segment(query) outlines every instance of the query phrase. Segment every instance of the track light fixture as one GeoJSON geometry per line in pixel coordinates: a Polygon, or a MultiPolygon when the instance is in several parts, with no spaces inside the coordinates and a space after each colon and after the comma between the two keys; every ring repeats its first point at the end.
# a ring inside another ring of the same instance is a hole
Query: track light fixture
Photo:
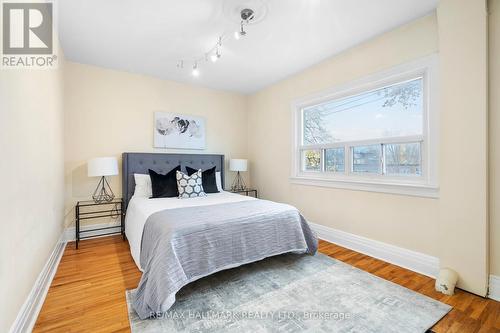
{"type": "MultiPolygon", "coordinates": [[[[221,53],[222,41],[227,39],[228,35],[226,33],[219,37],[217,43],[211,49],[206,52],[200,57],[194,59],[192,70],[192,75],[197,78],[200,74],[198,63],[204,60],[206,63],[209,59],[215,63],[221,57],[221,53]]],[[[254,10],[248,8],[241,10],[240,15],[241,20],[240,23],[240,29],[234,33],[235,39],[240,39],[245,36],[246,36],[247,32],[245,31],[244,26],[249,24],[254,18],[254,10]]],[[[180,60],[177,64],[177,68],[182,69],[184,68],[184,61],[180,60]]]]}
{"type": "Polygon", "coordinates": [[[212,62],[216,62],[221,56],[220,49],[222,46],[222,37],[219,37],[218,41],[216,46],[215,53],[212,54],[211,57],[210,56],[212,62]]]}

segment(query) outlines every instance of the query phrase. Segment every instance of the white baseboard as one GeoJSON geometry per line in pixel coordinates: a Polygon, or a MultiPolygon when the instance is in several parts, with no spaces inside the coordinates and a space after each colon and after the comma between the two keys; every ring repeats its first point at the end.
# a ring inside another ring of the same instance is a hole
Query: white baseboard
{"type": "Polygon", "coordinates": [[[489,287],[488,298],[498,301],[500,301],[500,276],[490,275],[489,280],[489,287]]]}
{"type": "Polygon", "coordinates": [[[439,259],[435,257],[385,243],[360,236],[331,228],[319,224],[309,223],[313,230],[317,233],[319,238],[327,241],[373,257],[385,261],[434,278],[438,275],[439,269],[439,259]]]}
{"type": "MultiPolygon", "coordinates": [[[[89,225],[81,226],[80,230],[83,231],[93,229],[108,227],[118,227],[120,226],[120,222],[119,220],[116,222],[102,223],[89,225]]],[[[72,227],[67,227],[64,232],[64,240],[67,242],[76,240],[75,239],[75,235],[76,229],[73,225],[72,227]]],[[[89,232],[85,233],[85,237],[86,236],[98,237],[101,234],[105,232],[109,232],[113,230],[99,230],[97,231],[89,232]]],[[[120,229],[116,228],[117,232],[120,229]]]]}
{"type": "Polygon", "coordinates": [[[47,262],[38,276],[33,287],[24,303],[19,311],[17,316],[9,331],[11,333],[18,333],[31,332],[33,328],[55,274],[65,248],[66,242],[64,239],[64,233],[63,231],[47,262]]]}

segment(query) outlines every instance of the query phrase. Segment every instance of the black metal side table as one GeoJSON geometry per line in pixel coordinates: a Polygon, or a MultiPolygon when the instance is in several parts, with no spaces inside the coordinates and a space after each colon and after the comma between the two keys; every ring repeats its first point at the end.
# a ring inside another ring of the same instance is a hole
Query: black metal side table
{"type": "Polygon", "coordinates": [[[244,195],[248,196],[252,196],[256,198],[258,198],[258,194],[257,189],[253,189],[249,188],[248,189],[238,190],[228,190],[232,193],[244,194],[244,195]],[[253,195],[250,194],[253,193],[253,195]]]}
{"type": "Polygon", "coordinates": [[[76,245],[76,249],[78,249],[78,245],[80,240],[108,235],[121,234],[125,240],[125,215],[123,209],[123,201],[120,197],[110,202],[96,203],[93,201],[78,201],[75,208],[75,215],[76,233],[75,237],[76,245]],[[120,225],[92,229],[80,230],[80,222],[83,220],[105,218],[108,217],[120,219],[120,225]],[[99,233],[88,236],[84,236],[91,232],[102,231],[106,231],[111,230],[110,232],[99,233]]]}

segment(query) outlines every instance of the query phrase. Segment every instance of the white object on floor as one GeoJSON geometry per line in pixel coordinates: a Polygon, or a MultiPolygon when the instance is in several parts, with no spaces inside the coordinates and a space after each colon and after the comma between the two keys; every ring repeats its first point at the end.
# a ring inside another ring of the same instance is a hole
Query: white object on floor
{"type": "Polygon", "coordinates": [[[500,302],[500,276],[490,275],[489,280],[489,290],[488,297],[495,300],[500,302]]]}
{"type": "Polygon", "coordinates": [[[440,269],[440,271],[435,283],[435,289],[440,292],[446,295],[453,295],[456,284],[458,280],[458,273],[452,269],[446,268],[440,269]]]}

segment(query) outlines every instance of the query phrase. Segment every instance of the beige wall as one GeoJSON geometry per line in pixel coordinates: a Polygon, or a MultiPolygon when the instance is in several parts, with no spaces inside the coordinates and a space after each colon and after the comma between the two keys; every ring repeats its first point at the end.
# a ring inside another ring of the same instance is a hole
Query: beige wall
{"type": "MultiPolygon", "coordinates": [[[[67,224],[73,223],[73,207],[75,201],[89,198],[99,179],[87,177],[86,161],[91,158],[102,156],[114,156],[121,157],[122,152],[155,152],[216,153],[225,154],[227,158],[247,157],[246,97],[242,95],[229,93],[162,80],[149,77],[68,62],[65,71],[65,106],[66,110],[65,127],[65,171],[67,224]],[[191,150],[153,149],[153,116],[155,111],[178,112],[206,117],[207,150],[198,150],[191,150]]],[[[117,195],[121,195],[121,176],[110,177],[112,187],[117,195]]],[[[234,177],[233,172],[226,172],[226,186],[234,177]]]]}
{"type": "MultiPolygon", "coordinates": [[[[0,150],[1,154],[0,171],[3,189],[0,193],[0,203],[2,214],[0,225],[0,234],[2,238],[0,249],[0,332],[7,332],[15,319],[19,310],[33,287],[35,281],[48,259],[62,232],[63,218],[64,187],[63,182],[64,167],[63,160],[63,81],[61,64],[58,70],[0,70],[0,150]]],[[[63,59],[62,52],[59,52],[59,61],[63,59]]]]}
{"type": "Polygon", "coordinates": [[[485,0],[442,0],[438,8],[438,22],[440,55],[441,101],[440,118],[441,125],[440,184],[441,190],[439,228],[440,259],[442,266],[454,268],[460,273],[460,287],[481,295],[485,295],[488,278],[488,144],[487,58],[487,16],[485,0]]]}
{"type": "Polygon", "coordinates": [[[491,273],[500,277],[500,176],[499,172],[500,168],[500,0],[489,0],[489,10],[490,14],[489,21],[489,69],[490,81],[489,94],[490,100],[489,127],[490,141],[489,145],[490,151],[490,265],[491,273]]]}
{"type": "Polygon", "coordinates": [[[459,286],[483,296],[486,292],[487,260],[486,149],[486,19],[484,2],[469,0],[445,0],[440,3],[437,16],[431,15],[380,36],[253,95],[249,100],[249,157],[252,163],[251,174],[252,181],[259,189],[263,197],[296,205],[310,221],[330,227],[438,257],[444,265],[456,269],[462,277],[459,286]],[[289,180],[291,160],[291,101],[438,51],[440,55],[441,101],[440,107],[441,125],[440,161],[441,199],[434,199],[316,187],[291,184],[289,180]],[[464,159],[461,153],[465,147],[470,158],[464,159]]]}
{"type": "Polygon", "coordinates": [[[290,184],[291,147],[291,104],[293,100],[364,76],[386,68],[437,52],[438,48],[436,16],[432,15],[386,34],[330,59],[291,78],[266,89],[252,96],[249,103],[249,126],[254,134],[249,139],[249,156],[252,163],[251,175],[253,183],[257,186],[264,197],[296,205],[310,221],[352,233],[432,255],[438,256],[437,235],[437,225],[439,204],[437,200],[385,194],[290,184]]]}

